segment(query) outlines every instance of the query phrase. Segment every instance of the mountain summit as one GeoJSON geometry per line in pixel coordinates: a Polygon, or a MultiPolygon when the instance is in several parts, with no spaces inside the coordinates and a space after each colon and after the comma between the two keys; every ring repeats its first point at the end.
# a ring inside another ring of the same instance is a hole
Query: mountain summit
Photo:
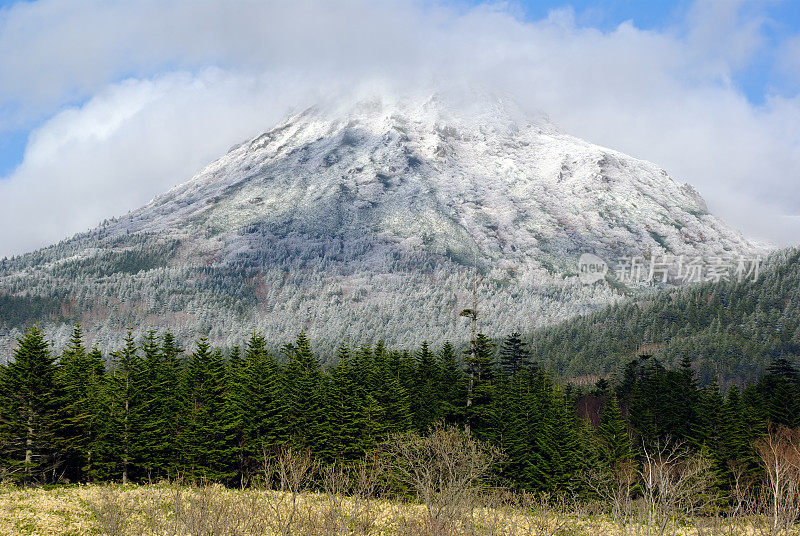
{"type": "Polygon", "coordinates": [[[237,146],[189,180],[128,215],[52,247],[6,261],[0,269],[0,344],[11,345],[26,322],[39,321],[59,343],[67,337],[70,323],[78,319],[101,348],[117,342],[128,325],[139,331],[169,327],[181,338],[206,334],[217,344],[237,344],[256,328],[278,344],[305,330],[316,343],[329,347],[348,339],[354,344],[379,336],[391,343],[412,344],[427,339],[465,340],[468,329],[457,312],[471,305],[471,283],[477,262],[481,329],[497,333],[527,328],[579,314],[618,299],[618,291],[607,285],[581,285],[577,277],[576,258],[586,251],[607,259],[655,253],[698,256],[753,253],[757,247],[709,213],[704,202],[692,186],[677,183],[656,165],[568,136],[543,117],[529,117],[512,103],[491,96],[458,100],[439,95],[424,99],[372,99],[347,107],[310,109],[293,116],[266,133],[237,146]]]}

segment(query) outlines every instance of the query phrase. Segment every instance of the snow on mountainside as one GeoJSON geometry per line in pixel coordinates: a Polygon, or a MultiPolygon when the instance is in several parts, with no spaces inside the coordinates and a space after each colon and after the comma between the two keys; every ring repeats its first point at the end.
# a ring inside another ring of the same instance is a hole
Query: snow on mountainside
{"type": "Polygon", "coordinates": [[[689,255],[750,254],[759,248],[708,213],[704,202],[691,186],[677,183],[656,165],[568,136],[541,117],[530,118],[502,99],[481,97],[466,104],[438,96],[423,100],[368,100],[347,108],[304,111],[251,141],[236,146],[189,181],[160,196],[141,209],[53,247],[7,261],[0,270],[0,345],[11,345],[24,323],[39,319],[59,343],[66,338],[70,323],[78,318],[100,347],[116,344],[129,324],[138,332],[170,326],[181,338],[207,333],[216,344],[237,345],[256,327],[278,345],[304,329],[322,347],[379,338],[398,344],[465,339],[467,327],[457,313],[468,304],[473,261],[478,257],[481,329],[498,334],[563,319],[618,299],[619,293],[605,284],[584,287],[576,279],[576,257],[589,251],[609,260],[629,255],[663,252],[689,255]]]}

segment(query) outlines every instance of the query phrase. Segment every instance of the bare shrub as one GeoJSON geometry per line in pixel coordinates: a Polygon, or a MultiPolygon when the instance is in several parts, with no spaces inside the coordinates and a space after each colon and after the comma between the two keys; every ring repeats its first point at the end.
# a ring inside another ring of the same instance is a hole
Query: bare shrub
{"type": "Polygon", "coordinates": [[[729,483],[730,489],[726,495],[720,497],[724,500],[713,505],[713,509],[705,515],[693,515],[692,523],[698,536],[744,536],[752,534],[757,528],[753,521],[759,519],[763,502],[760,492],[761,488],[758,484],[755,477],[749,475],[744,464],[731,462],[729,466],[731,478],[729,483]]]}
{"type": "Polygon", "coordinates": [[[608,507],[618,532],[624,536],[632,535],[677,534],[683,524],[704,518],[715,511],[718,501],[712,490],[713,475],[710,461],[701,455],[694,454],[680,443],[658,443],[653,446],[643,448],[642,462],[638,465],[631,462],[617,464],[612,470],[593,472],[587,476],[587,482],[608,507]]]}
{"type": "Polygon", "coordinates": [[[97,498],[88,502],[88,507],[93,514],[97,522],[98,531],[104,536],[125,536],[128,532],[129,523],[128,522],[131,506],[117,486],[110,485],[99,488],[97,498]]]}
{"type": "Polygon", "coordinates": [[[239,496],[234,496],[229,493],[220,485],[208,485],[189,488],[188,492],[177,488],[173,498],[174,522],[168,523],[166,528],[174,528],[176,534],[190,534],[194,536],[242,536],[250,533],[252,520],[250,513],[247,508],[248,503],[239,496]]]}
{"type": "Polygon", "coordinates": [[[427,534],[444,535],[457,533],[469,517],[477,489],[480,482],[500,456],[499,451],[474,439],[469,432],[450,426],[438,425],[433,427],[428,435],[422,436],[413,433],[394,436],[384,445],[387,463],[399,480],[416,494],[417,499],[424,505],[423,525],[427,534]]]}
{"type": "Polygon", "coordinates": [[[766,436],[755,443],[755,448],[766,471],[766,486],[771,534],[779,534],[783,531],[788,532],[800,519],[800,429],[791,429],[783,427],[770,427],[766,436]]]}
{"type": "Polygon", "coordinates": [[[303,515],[300,508],[304,506],[302,495],[310,491],[314,480],[314,475],[318,465],[316,461],[308,451],[291,449],[291,447],[283,447],[274,458],[269,457],[267,450],[263,454],[263,473],[265,486],[275,492],[267,495],[265,505],[268,514],[265,519],[265,523],[273,532],[285,536],[297,534],[297,527],[303,515]]]}
{"type": "Polygon", "coordinates": [[[575,505],[570,503],[568,499],[563,496],[553,497],[548,494],[532,494],[523,492],[515,497],[515,509],[520,515],[516,515],[508,521],[508,534],[515,536],[555,536],[576,533],[575,518],[575,505]]]}
{"type": "Polygon", "coordinates": [[[257,533],[258,507],[251,494],[233,494],[220,485],[196,486],[176,485],[168,489],[156,486],[140,487],[137,493],[125,493],[115,487],[101,487],[98,499],[89,501],[89,508],[94,513],[100,534],[111,536],[136,536],[145,535],[174,536],[190,534],[194,536],[243,536],[257,533]]]}
{"type": "Polygon", "coordinates": [[[353,465],[333,464],[325,467],[321,473],[320,486],[323,493],[322,500],[323,508],[315,518],[319,526],[317,533],[327,535],[368,535],[375,528],[380,511],[375,507],[379,480],[383,470],[379,458],[369,458],[353,465]]]}
{"type": "Polygon", "coordinates": [[[487,488],[475,496],[475,502],[470,512],[469,518],[462,528],[464,535],[496,536],[514,534],[508,530],[516,512],[516,497],[512,492],[504,488],[487,488]]]}
{"type": "Polygon", "coordinates": [[[634,499],[634,492],[639,484],[640,473],[634,462],[619,462],[609,471],[597,471],[589,474],[586,480],[589,485],[606,504],[610,507],[611,515],[621,534],[627,535],[629,527],[634,521],[637,514],[634,499]]]}
{"type": "Polygon", "coordinates": [[[705,512],[714,499],[710,492],[712,480],[710,460],[700,455],[692,454],[679,443],[672,444],[658,444],[651,448],[645,448],[642,466],[640,470],[640,480],[642,497],[639,522],[646,530],[646,534],[677,534],[682,522],[701,512],[705,512]]]}

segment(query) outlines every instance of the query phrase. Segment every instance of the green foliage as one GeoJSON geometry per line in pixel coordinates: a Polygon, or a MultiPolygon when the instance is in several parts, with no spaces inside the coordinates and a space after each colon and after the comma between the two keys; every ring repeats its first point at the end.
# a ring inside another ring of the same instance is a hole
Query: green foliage
{"type": "Polygon", "coordinates": [[[63,463],[63,454],[59,449],[59,429],[62,425],[63,416],[59,402],[62,397],[58,384],[56,361],[42,332],[35,326],[21,338],[11,361],[0,369],[0,443],[3,447],[0,453],[0,475],[4,478],[28,484],[52,482],[63,463]]]}
{"type": "Polygon", "coordinates": [[[238,443],[241,447],[243,471],[248,475],[257,472],[263,464],[264,454],[270,455],[272,447],[286,441],[288,432],[288,424],[285,419],[286,405],[286,394],[281,388],[282,378],[280,367],[272,354],[268,351],[264,337],[254,332],[246,346],[243,360],[238,360],[234,354],[228,363],[233,422],[239,426],[238,443]]]}
{"type": "Polygon", "coordinates": [[[503,374],[507,377],[513,377],[523,369],[530,365],[531,357],[528,349],[519,332],[514,332],[503,341],[500,353],[500,363],[503,374]]]}
{"type": "Polygon", "coordinates": [[[233,418],[233,405],[229,397],[226,382],[226,367],[221,351],[212,349],[205,338],[201,338],[198,342],[195,350],[189,357],[184,378],[184,393],[183,422],[180,446],[180,454],[186,477],[191,479],[228,482],[235,476],[234,466],[235,454],[235,422],[233,418]]]}
{"type": "Polygon", "coordinates": [[[54,298],[38,296],[20,296],[0,294],[0,326],[7,328],[11,328],[23,326],[34,320],[42,320],[57,316],[60,312],[60,301],[54,298]]]}
{"type": "Polygon", "coordinates": [[[610,470],[623,463],[632,461],[634,457],[634,452],[627,424],[622,414],[616,397],[612,396],[606,403],[600,416],[600,424],[597,431],[599,453],[599,460],[603,467],[610,470]]]}
{"type": "Polygon", "coordinates": [[[152,479],[167,478],[175,475],[177,469],[175,461],[179,453],[177,439],[179,435],[178,419],[184,394],[181,390],[181,363],[170,334],[165,334],[163,341],[158,340],[155,333],[151,331],[145,337],[141,345],[143,356],[141,366],[142,376],[141,393],[142,417],[137,449],[141,454],[141,469],[152,479]]]}
{"type": "Polygon", "coordinates": [[[125,483],[136,477],[135,472],[144,417],[143,388],[144,378],[142,360],[132,335],[129,331],[122,350],[115,352],[112,356],[112,369],[105,390],[103,413],[104,425],[98,440],[98,446],[102,462],[98,472],[106,479],[118,479],[125,483]]]}
{"type": "Polygon", "coordinates": [[[535,331],[531,336],[540,364],[553,368],[567,377],[589,374],[621,373],[620,367],[631,360],[643,343],[648,343],[654,356],[670,367],[676,367],[687,358],[693,362],[700,382],[706,384],[715,376],[723,384],[754,382],[760,378],[772,362],[782,356],[795,360],[800,351],[800,249],[778,252],[764,262],[764,270],[756,281],[727,281],[690,286],[661,292],[643,300],[624,302],[594,313],[535,331]]]}
{"type": "Polygon", "coordinates": [[[425,342],[415,352],[387,349],[382,342],[354,349],[339,347],[335,365],[323,368],[303,332],[275,358],[262,334],[254,332],[245,345],[224,353],[201,338],[190,355],[185,357],[171,333],[148,333],[137,343],[129,332],[123,347],[111,355],[108,372],[99,351],[85,348],[80,326],[75,326],[69,343],[56,360],[40,330],[33,328],[23,337],[10,361],[0,368],[0,473],[3,478],[28,483],[68,481],[150,481],[178,476],[233,485],[245,484],[285,447],[308,450],[325,463],[350,463],[377,451],[390,434],[424,433],[444,423],[461,428],[506,453],[498,467],[504,483],[516,489],[582,496],[589,494],[582,476],[591,468],[607,472],[640,456],[642,446],[678,440],[711,462],[717,490],[724,492],[738,473],[756,476],[761,470],[752,446],[770,421],[790,425],[800,420],[799,374],[790,356],[776,357],[762,378],[742,389],[699,381],[693,360],[687,357],[671,369],[658,356],[643,353],[627,362],[621,376],[610,376],[585,389],[557,381],[550,370],[533,365],[520,337],[512,334],[497,350],[489,337],[480,334],[462,360],[447,341],[438,350],[425,342]]]}
{"type": "Polygon", "coordinates": [[[96,349],[88,352],[84,346],[81,326],[76,323],[69,344],[60,357],[57,377],[62,397],[58,402],[61,407],[62,426],[58,434],[63,438],[61,449],[66,459],[66,467],[65,478],[74,481],[83,480],[87,474],[94,473],[94,465],[97,460],[97,444],[102,424],[100,417],[104,394],[103,389],[107,379],[102,356],[96,349]]]}

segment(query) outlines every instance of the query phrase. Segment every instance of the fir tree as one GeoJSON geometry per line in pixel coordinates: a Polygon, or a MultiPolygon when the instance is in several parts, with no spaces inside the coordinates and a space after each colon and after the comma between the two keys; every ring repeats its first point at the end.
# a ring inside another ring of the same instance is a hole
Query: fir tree
{"type": "Polygon", "coordinates": [[[63,416],[59,414],[58,402],[61,395],[57,383],[57,365],[42,332],[34,326],[21,338],[10,362],[0,369],[0,468],[3,478],[25,484],[50,483],[59,481],[64,461],[63,453],[58,450],[59,444],[58,434],[63,416]]]}
{"type": "Polygon", "coordinates": [[[440,372],[434,355],[428,345],[427,341],[424,341],[416,356],[415,366],[408,376],[412,379],[410,383],[412,391],[410,396],[414,427],[421,432],[426,432],[431,425],[442,417],[439,391],[440,383],[440,372]]]}
{"type": "Polygon", "coordinates": [[[448,341],[443,344],[438,354],[439,367],[441,371],[439,390],[442,406],[441,413],[445,421],[449,423],[463,423],[466,394],[466,377],[463,370],[458,361],[454,346],[448,341]]]}
{"type": "Polygon", "coordinates": [[[763,394],[767,419],[775,424],[793,427],[800,425],[800,375],[788,358],[782,355],[774,360],[767,369],[767,373],[762,380],[760,389],[763,394]]]}
{"type": "Polygon", "coordinates": [[[187,476],[196,479],[205,479],[213,481],[230,481],[234,475],[233,471],[235,456],[235,430],[232,421],[231,405],[226,387],[226,373],[224,360],[220,351],[211,349],[209,343],[204,337],[198,341],[195,351],[189,357],[185,377],[185,426],[182,449],[183,461],[187,476]]]}
{"type": "Polygon", "coordinates": [[[58,434],[63,438],[61,449],[66,459],[66,466],[65,477],[72,481],[86,480],[93,471],[92,465],[96,462],[96,451],[100,428],[100,417],[105,376],[105,368],[99,351],[87,352],[83,342],[83,335],[80,325],[76,323],[67,347],[61,354],[58,370],[58,382],[62,389],[62,396],[59,402],[62,415],[62,428],[58,434]]]}
{"type": "Polygon", "coordinates": [[[496,386],[495,381],[496,365],[494,357],[494,344],[482,333],[477,335],[474,343],[474,350],[469,353],[471,361],[469,364],[473,385],[470,404],[467,410],[468,421],[475,436],[483,440],[496,440],[496,426],[498,422],[498,416],[496,412],[495,397],[496,386]]]}
{"type": "Polygon", "coordinates": [[[123,349],[113,354],[113,365],[104,399],[107,406],[104,410],[104,425],[98,442],[101,458],[107,475],[117,473],[123,484],[127,484],[134,476],[140,445],[142,419],[144,415],[141,396],[143,376],[142,361],[130,330],[126,337],[123,349]]]}
{"type": "Polygon", "coordinates": [[[248,465],[253,472],[263,460],[263,456],[270,453],[277,446],[287,441],[287,424],[285,420],[286,406],[285,393],[281,392],[281,374],[279,366],[272,354],[268,351],[264,337],[260,334],[254,333],[246,345],[244,361],[240,366],[233,359],[229,366],[234,367],[241,366],[242,375],[233,370],[231,375],[240,387],[234,391],[240,393],[235,406],[239,408],[244,434],[244,449],[248,465]]]}
{"type": "Polygon", "coordinates": [[[520,332],[514,332],[503,341],[500,352],[500,364],[502,372],[506,378],[512,378],[521,370],[530,365],[530,354],[523,341],[520,332]]]}
{"type": "Polygon", "coordinates": [[[579,425],[577,417],[574,411],[557,391],[552,391],[542,408],[543,412],[540,431],[536,436],[536,442],[532,467],[533,479],[539,489],[552,493],[565,493],[576,492],[580,485],[580,475],[585,466],[586,454],[583,448],[586,439],[583,435],[583,428],[579,425]]]}
{"type": "Polygon", "coordinates": [[[154,332],[150,331],[146,335],[142,343],[141,381],[140,386],[141,422],[137,449],[142,453],[141,465],[149,480],[166,477],[175,472],[178,453],[178,420],[181,407],[180,374],[180,366],[172,347],[173,342],[168,339],[159,341],[154,332]]]}
{"type": "Polygon", "coordinates": [[[296,448],[313,449],[321,441],[322,403],[321,399],[322,377],[319,362],[313,353],[308,339],[305,333],[299,333],[296,344],[287,349],[288,362],[286,366],[285,387],[288,396],[287,403],[287,418],[289,426],[289,439],[296,448]]]}
{"type": "Polygon", "coordinates": [[[612,396],[606,403],[600,416],[601,420],[597,431],[600,460],[609,470],[620,464],[632,461],[634,452],[627,425],[619,407],[616,397],[612,396]]]}
{"type": "Polygon", "coordinates": [[[352,462],[357,460],[373,447],[376,438],[368,436],[371,427],[364,409],[364,402],[360,395],[349,351],[346,347],[340,347],[337,353],[337,364],[327,379],[325,402],[325,446],[321,454],[326,461],[337,461],[352,462]]]}
{"type": "Polygon", "coordinates": [[[370,375],[370,383],[367,401],[373,410],[380,410],[380,418],[377,423],[375,432],[380,439],[387,435],[406,431],[411,427],[412,419],[408,395],[399,377],[401,355],[397,352],[385,352],[380,342],[374,351],[374,365],[370,375]]]}

